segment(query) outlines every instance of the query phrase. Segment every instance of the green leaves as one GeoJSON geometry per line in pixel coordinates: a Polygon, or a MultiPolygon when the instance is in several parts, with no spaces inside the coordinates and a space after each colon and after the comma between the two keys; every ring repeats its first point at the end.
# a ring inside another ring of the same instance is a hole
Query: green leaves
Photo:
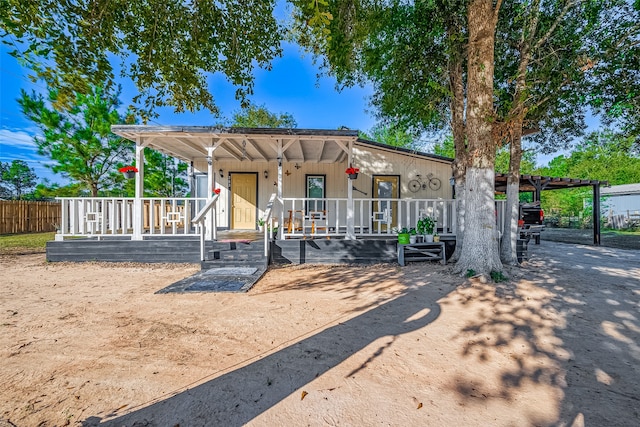
{"type": "Polygon", "coordinates": [[[241,110],[234,113],[231,126],[234,127],[261,128],[293,128],[297,127],[297,123],[292,115],[288,113],[282,113],[278,114],[270,112],[265,105],[258,106],[254,104],[250,104],[241,110]]]}
{"type": "Polygon", "coordinates": [[[99,191],[112,185],[117,174],[116,165],[120,162],[126,161],[131,157],[133,144],[116,136],[110,132],[110,125],[124,123],[127,116],[121,116],[117,111],[119,104],[118,91],[114,93],[101,87],[92,87],[88,94],[76,93],[72,104],[58,111],[53,107],[61,108],[59,102],[60,91],[54,90],[50,91],[47,100],[34,92],[30,95],[23,91],[18,101],[25,116],[38,125],[44,137],[35,139],[40,154],[50,157],[55,163],[50,166],[52,170],[74,181],[83,183],[93,196],[97,196],[99,191]]]}
{"type": "Polygon", "coordinates": [[[184,2],[180,0],[93,0],[78,2],[5,0],[2,4],[1,20],[3,41],[10,44],[15,40],[13,55],[32,68],[36,77],[44,80],[50,88],[59,88],[58,102],[62,105],[72,105],[76,92],[87,93],[91,85],[112,84],[114,71],[111,61],[114,56],[119,59],[122,77],[132,78],[138,89],[137,106],[148,117],[157,106],[170,105],[177,111],[207,109],[218,115],[214,97],[208,87],[207,77],[218,72],[223,73],[237,88],[237,97],[242,100],[253,91],[253,70],[257,67],[268,68],[272,59],[281,54],[280,42],[285,32],[273,15],[275,0],[245,3],[230,0],[195,2],[184,2]]]}
{"type": "Polygon", "coordinates": [[[4,163],[0,162],[0,197],[14,197],[21,200],[25,192],[36,185],[36,175],[32,168],[30,168],[26,162],[22,160],[14,160],[10,163],[4,163]]]}

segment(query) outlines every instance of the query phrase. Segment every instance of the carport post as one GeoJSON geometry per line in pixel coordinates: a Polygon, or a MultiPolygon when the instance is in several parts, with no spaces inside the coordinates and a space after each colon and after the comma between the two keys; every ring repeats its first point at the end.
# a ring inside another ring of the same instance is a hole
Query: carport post
{"type": "Polygon", "coordinates": [[[593,184],[593,225],[594,241],[594,245],[599,246],[601,243],[601,238],[600,215],[600,182],[593,184]]]}

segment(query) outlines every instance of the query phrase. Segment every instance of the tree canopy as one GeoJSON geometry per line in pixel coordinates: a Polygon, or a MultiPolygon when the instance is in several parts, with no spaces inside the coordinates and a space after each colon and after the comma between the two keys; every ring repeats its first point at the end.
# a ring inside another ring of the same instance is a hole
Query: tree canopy
{"type": "Polygon", "coordinates": [[[44,136],[35,138],[39,153],[52,159],[55,163],[49,167],[56,173],[85,185],[91,192],[92,196],[96,197],[102,188],[111,186],[119,175],[116,166],[120,163],[130,159],[133,151],[133,143],[111,134],[111,125],[124,123],[133,118],[120,115],[117,109],[119,106],[118,93],[113,93],[98,86],[94,86],[89,94],[76,93],[73,104],[67,108],[53,107],[60,93],[56,90],[50,90],[47,98],[34,92],[30,95],[23,90],[18,101],[25,116],[36,124],[44,136]]]}
{"type": "MultiPolygon", "coordinates": [[[[607,181],[612,185],[630,184],[640,182],[640,154],[634,146],[632,137],[623,137],[609,129],[591,133],[584,137],[569,154],[557,156],[551,160],[547,166],[538,169],[534,172],[541,175],[589,179],[607,181]]],[[[585,210],[584,200],[592,197],[590,188],[571,189],[550,191],[543,191],[541,195],[542,204],[547,211],[565,215],[576,216],[585,210]]]]}
{"type": "Polygon", "coordinates": [[[23,160],[14,160],[10,163],[4,163],[0,162],[0,196],[11,197],[18,199],[22,199],[27,190],[32,189],[36,184],[36,175],[32,168],[23,160]]]}
{"type": "Polygon", "coordinates": [[[359,137],[391,146],[404,148],[414,150],[419,150],[423,148],[422,144],[417,135],[399,125],[394,125],[382,123],[379,123],[367,132],[360,132],[359,137]]]}
{"type": "Polygon", "coordinates": [[[273,113],[264,105],[256,105],[252,103],[249,105],[234,113],[231,120],[231,126],[234,127],[259,128],[297,128],[297,123],[293,116],[289,113],[273,113]]]}
{"type": "Polygon", "coordinates": [[[12,54],[34,71],[35,76],[58,90],[57,102],[64,104],[73,103],[76,92],[89,93],[91,86],[102,85],[105,81],[109,87],[114,80],[114,68],[110,60],[114,56],[120,60],[120,74],[133,80],[139,92],[134,101],[148,112],[161,105],[171,105],[178,111],[208,109],[217,115],[218,111],[207,77],[220,72],[237,88],[236,97],[244,101],[253,91],[253,72],[256,67],[269,68],[272,60],[281,54],[280,42],[283,38],[283,29],[273,15],[275,0],[242,3],[235,0],[188,2],[176,0],[90,0],[79,2],[51,0],[4,0],[0,7],[1,40],[13,48],[12,54]]]}

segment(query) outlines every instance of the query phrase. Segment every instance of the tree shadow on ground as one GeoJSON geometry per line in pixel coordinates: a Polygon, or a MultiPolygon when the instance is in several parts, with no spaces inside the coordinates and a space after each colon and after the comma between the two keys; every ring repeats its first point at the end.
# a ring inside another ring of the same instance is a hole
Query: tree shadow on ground
{"type": "Polygon", "coordinates": [[[475,358],[488,369],[485,379],[455,378],[451,385],[462,401],[472,404],[494,399],[522,399],[522,387],[534,385],[547,398],[530,404],[537,406],[546,405],[538,415],[530,415],[532,425],[561,425],[566,426],[595,425],[636,426],[640,424],[640,345],[640,253],[557,244],[535,249],[530,263],[525,268],[526,277],[505,285],[491,286],[478,283],[460,292],[468,298],[485,302],[475,319],[464,327],[457,337],[466,340],[463,350],[463,358],[475,358]],[[558,276],[568,280],[559,281],[558,276]]]}
{"type": "MultiPolygon", "coordinates": [[[[249,364],[221,375],[204,383],[124,415],[112,418],[102,424],[115,426],[130,425],[212,425],[239,426],[245,424],[294,393],[300,393],[304,386],[382,337],[391,337],[391,341],[401,335],[424,327],[438,318],[441,310],[437,301],[453,289],[423,283],[408,287],[401,293],[372,307],[366,306],[358,307],[367,311],[323,330],[249,364]]],[[[331,283],[352,283],[352,289],[345,289],[345,299],[362,285],[357,279],[357,274],[350,278],[343,275],[328,278],[324,286],[335,286],[331,283]]],[[[349,374],[354,376],[372,360],[389,349],[386,340],[370,356],[364,363],[349,374]]],[[[82,425],[87,426],[97,425],[102,419],[90,416],[82,425]]],[[[118,415],[113,412],[107,418],[118,415]]]]}

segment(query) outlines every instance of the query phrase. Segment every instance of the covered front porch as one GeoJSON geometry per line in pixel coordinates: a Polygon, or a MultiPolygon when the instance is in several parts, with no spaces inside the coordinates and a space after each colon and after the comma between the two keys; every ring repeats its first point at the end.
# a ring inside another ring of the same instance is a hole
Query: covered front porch
{"type": "Polygon", "coordinates": [[[394,239],[399,229],[414,227],[421,216],[428,215],[436,219],[436,230],[440,235],[456,239],[456,200],[452,198],[450,159],[414,152],[359,139],[357,131],[345,130],[260,129],[192,127],[113,126],[112,132],[136,142],[135,197],[81,198],[61,198],[62,219],[56,240],[85,238],[96,240],[180,240],[199,239],[201,246],[201,260],[205,259],[205,242],[217,241],[222,231],[262,230],[265,254],[270,250],[269,241],[324,239],[345,240],[370,239],[394,239]],[[154,149],[188,163],[191,188],[190,197],[146,197],[144,183],[144,148],[154,149]],[[355,175],[346,174],[348,168],[359,169],[355,175]]]}

